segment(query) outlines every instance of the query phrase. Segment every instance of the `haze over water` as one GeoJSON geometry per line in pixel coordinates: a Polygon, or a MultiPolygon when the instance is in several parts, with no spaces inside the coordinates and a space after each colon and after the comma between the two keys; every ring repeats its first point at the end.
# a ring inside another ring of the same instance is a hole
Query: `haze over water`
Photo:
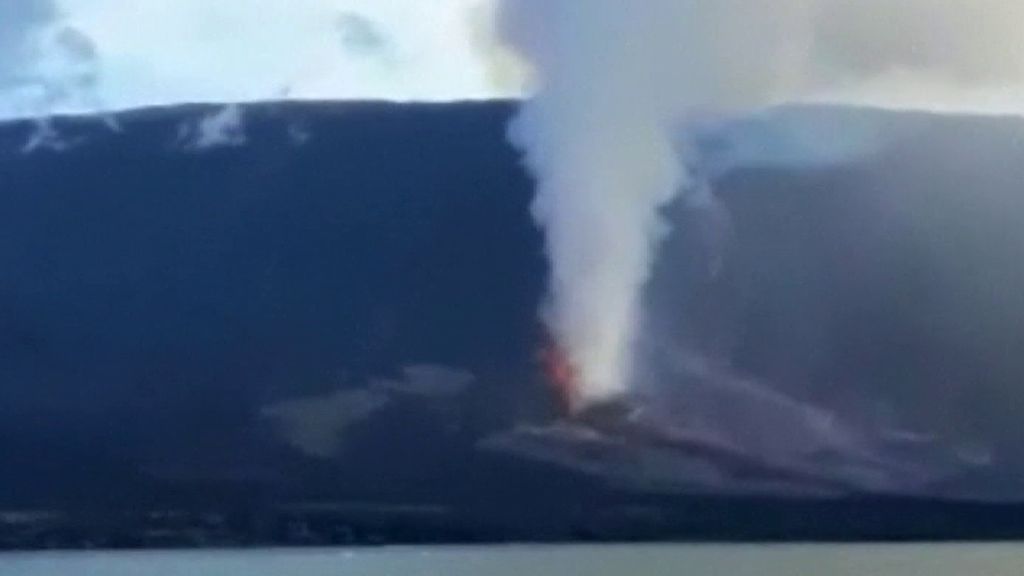
{"type": "Polygon", "coordinates": [[[837,576],[875,574],[895,576],[983,574],[987,576],[1019,575],[1024,564],[1024,546],[992,544],[910,545],[664,545],[521,547],[407,547],[354,550],[330,550],[324,549],[237,551],[55,553],[29,553],[0,556],[0,576],[26,576],[68,574],[79,576],[115,576],[143,574],[158,576],[205,574],[248,576],[300,574],[307,576],[349,575],[458,576],[551,575],[610,576],[639,573],[652,576],[685,574],[692,576],[728,574],[734,576],[791,576],[795,574],[837,576]]]}

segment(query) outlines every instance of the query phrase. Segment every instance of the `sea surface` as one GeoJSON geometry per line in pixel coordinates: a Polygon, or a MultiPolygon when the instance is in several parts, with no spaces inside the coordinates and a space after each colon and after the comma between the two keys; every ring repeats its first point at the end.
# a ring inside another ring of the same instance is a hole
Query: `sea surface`
{"type": "Polygon", "coordinates": [[[0,575],[39,576],[115,576],[144,574],[156,576],[201,575],[235,576],[288,575],[307,576],[347,575],[402,576],[538,576],[543,575],[630,576],[647,575],[727,576],[866,575],[917,576],[968,575],[995,576],[1024,574],[1024,544],[916,545],[681,545],[451,547],[403,547],[354,550],[329,549],[168,552],[22,553],[0,555],[0,575]]]}

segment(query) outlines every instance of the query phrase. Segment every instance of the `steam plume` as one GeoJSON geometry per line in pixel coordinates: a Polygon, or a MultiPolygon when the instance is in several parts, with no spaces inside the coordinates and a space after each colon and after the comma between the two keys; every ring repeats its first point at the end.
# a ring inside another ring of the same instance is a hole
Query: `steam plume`
{"type": "Polygon", "coordinates": [[[529,66],[532,93],[511,128],[511,140],[524,151],[526,164],[539,181],[532,214],[545,231],[552,276],[543,318],[571,364],[578,380],[572,401],[577,407],[627,392],[633,373],[631,348],[638,336],[639,294],[646,281],[665,225],[658,211],[687,186],[686,153],[672,146],[687,117],[707,111],[734,111],[820,97],[840,100],[867,86],[929,86],[927,97],[945,101],[979,85],[1019,86],[1024,78],[1024,51],[1015,32],[1024,21],[1024,8],[1014,0],[713,0],[502,0],[496,23],[501,40],[529,66]]]}

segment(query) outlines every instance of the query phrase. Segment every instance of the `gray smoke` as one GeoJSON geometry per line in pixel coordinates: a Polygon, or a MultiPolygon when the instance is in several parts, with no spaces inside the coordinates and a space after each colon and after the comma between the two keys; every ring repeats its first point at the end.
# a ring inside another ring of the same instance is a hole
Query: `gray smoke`
{"type": "Polygon", "coordinates": [[[527,65],[531,95],[511,127],[511,136],[538,182],[532,214],[545,231],[552,276],[542,317],[578,374],[577,406],[628,392],[634,373],[632,348],[638,337],[639,295],[648,278],[666,224],[658,212],[688,185],[686,146],[673,147],[678,129],[701,114],[735,112],[801,100],[871,100],[877,103],[962,102],[966,108],[979,88],[1010,91],[1024,83],[1024,50],[1017,34],[1024,22],[1024,6],[1013,0],[684,0],[502,0],[497,11],[497,29],[502,42],[527,65]]]}

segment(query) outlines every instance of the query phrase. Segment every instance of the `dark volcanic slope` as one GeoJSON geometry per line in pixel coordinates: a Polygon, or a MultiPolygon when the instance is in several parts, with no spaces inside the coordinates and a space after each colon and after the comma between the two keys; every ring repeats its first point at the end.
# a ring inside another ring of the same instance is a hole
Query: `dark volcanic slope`
{"type": "Polygon", "coordinates": [[[517,417],[517,401],[529,408],[536,305],[544,282],[540,240],[526,216],[530,187],[502,137],[508,110],[505,106],[424,107],[314,106],[255,107],[244,114],[246,145],[195,149],[185,132],[217,109],[198,107],[132,113],[119,118],[120,133],[88,119],[56,123],[68,149],[21,152],[34,126],[16,123],[0,129],[0,228],[3,232],[0,291],[0,443],[15,460],[4,480],[19,482],[19,490],[0,490],[7,505],[19,504],[26,493],[48,497],[65,493],[45,483],[73,480],[84,492],[140,465],[174,477],[235,478],[281,474],[259,412],[274,401],[362,386],[370,379],[398,376],[404,366],[422,364],[453,366],[476,374],[480,383],[464,401],[473,406],[469,427],[492,428],[517,417]]]}
{"type": "MultiPolygon", "coordinates": [[[[651,526],[650,511],[681,505],[674,493],[694,482],[651,482],[650,471],[618,453],[604,460],[570,438],[566,453],[481,449],[523,422],[543,428],[556,415],[534,360],[541,335],[535,319],[545,280],[541,239],[527,211],[532,186],[503,137],[511,106],[497,103],[438,106],[290,104],[224,108],[197,106],[126,113],[107,123],[88,118],[0,125],[0,508],[270,507],[309,500],[433,505],[520,529],[486,533],[550,534],[562,519],[629,503],[633,526],[651,526]]],[[[645,344],[655,388],[669,389],[699,443],[725,446],[747,476],[728,478],[729,494],[765,480],[747,460],[759,445],[791,446],[780,424],[790,414],[832,423],[874,443],[857,457],[874,465],[899,445],[943,471],[922,494],[999,499],[1024,495],[1024,425],[1020,424],[1024,279],[1017,255],[1024,242],[1024,126],[1019,120],[943,117],[843,110],[805,110],[760,122],[712,127],[702,140],[703,171],[715,178],[716,202],[699,208],[681,203],[668,212],[680,229],[667,240],[648,297],[650,339],[645,344]]],[[[728,537],[710,503],[676,534],[728,537]]],[[[837,537],[886,535],[871,518],[847,518],[825,532],[837,537]]],[[[844,470],[841,485],[866,486],[828,452],[815,453],[817,464],[844,470]]],[[[927,521],[933,532],[905,528],[899,534],[965,534],[927,521]]],[[[803,461],[785,477],[811,473],[803,461]]],[[[583,435],[611,433],[599,423],[583,435]]],[[[695,481],[706,494],[720,484],[695,481]]]]}

